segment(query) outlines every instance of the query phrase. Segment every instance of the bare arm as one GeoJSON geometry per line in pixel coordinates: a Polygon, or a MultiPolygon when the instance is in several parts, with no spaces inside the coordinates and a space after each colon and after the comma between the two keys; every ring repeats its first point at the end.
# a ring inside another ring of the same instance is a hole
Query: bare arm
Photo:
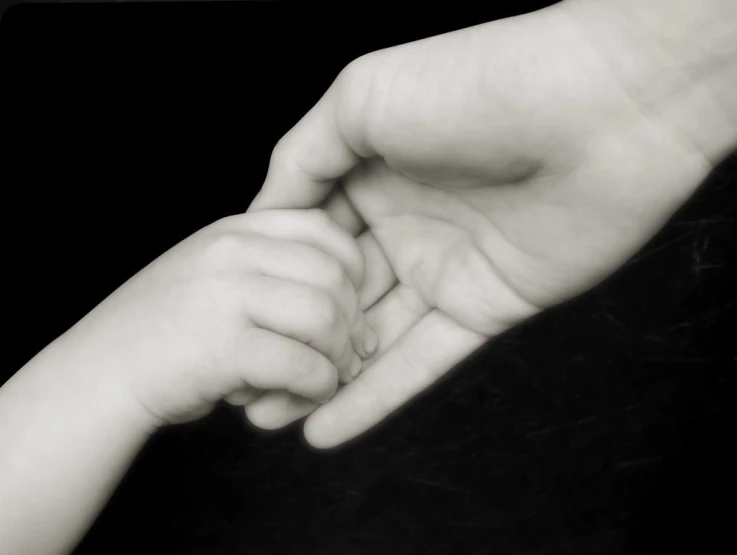
{"type": "Polygon", "coordinates": [[[154,429],[153,420],[108,378],[111,361],[95,355],[80,333],[69,333],[50,345],[28,363],[0,389],[0,542],[3,554],[14,555],[68,553],[74,548],[92,523],[136,455],[154,429]]]}
{"type": "Polygon", "coordinates": [[[581,30],[598,50],[621,82],[628,84],[628,92],[646,114],[670,129],[697,148],[712,165],[719,162],[737,147],[737,17],[737,2],[726,0],[568,0],[558,5],[580,23],[581,30]]]}

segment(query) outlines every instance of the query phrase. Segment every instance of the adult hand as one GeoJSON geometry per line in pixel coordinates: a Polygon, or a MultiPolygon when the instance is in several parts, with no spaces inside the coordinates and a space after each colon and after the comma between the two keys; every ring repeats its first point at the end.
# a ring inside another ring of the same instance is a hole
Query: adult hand
{"type": "MultiPolygon", "coordinates": [[[[306,419],[305,436],[314,447],[332,447],[365,431],[436,380],[490,338],[525,319],[596,285],[637,251],[693,193],[713,165],[737,144],[734,118],[737,107],[726,91],[737,90],[735,42],[736,3],[720,0],[568,1],[534,13],[491,23],[372,53],[353,62],[341,73],[321,100],[275,147],[265,185],[248,210],[322,206],[358,237],[368,261],[362,302],[369,322],[379,335],[380,348],[359,377],[306,419]],[[719,47],[697,43],[703,35],[720,38],[719,47]]],[[[282,392],[270,392],[246,407],[249,418],[263,428],[278,428],[314,409],[282,392]]]]}

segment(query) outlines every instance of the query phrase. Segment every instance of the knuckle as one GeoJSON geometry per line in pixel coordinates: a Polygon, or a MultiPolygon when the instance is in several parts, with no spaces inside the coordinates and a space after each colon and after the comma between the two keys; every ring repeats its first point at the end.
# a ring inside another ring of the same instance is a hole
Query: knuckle
{"type": "Polygon", "coordinates": [[[241,213],[224,216],[208,226],[208,227],[215,232],[228,232],[237,229],[243,219],[251,216],[245,213],[241,213]]]}
{"type": "Polygon", "coordinates": [[[349,86],[354,83],[358,82],[359,83],[366,79],[369,69],[371,54],[369,53],[360,56],[354,59],[345,66],[339,73],[336,79],[336,83],[340,86],[349,86]]]}
{"type": "Polygon", "coordinates": [[[341,264],[337,260],[327,257],[322,263],[321,270],[327,287],[329,287],[331,291],[341,292],[347,284],[347,277],[341,264]]]}
{"type": "Polygon", "coordinates": [[[374,62],[376,53],[369,53],[356,58],[344,67],[335,80],[333,85],[335,97],[336,111],[339,116],[337,123],[344,137],[350,138],[354,148],[362,149],[368,154],[373,150],[365,144],[369,137],[369,130],[368,126],[374,119],[376,102],[374,93],[375,89],[373,84],[376,74],[376,68],[383,66],[374,62]]]}
{"type": "Polygon", "coordinates": [[[301,362],[296,363],[293,368],[293,382],[301,385],[300,389],[307,389],[317,395],[323,396],[327,393],[333,393],[337,388],[338,380],[337,371],[333,364],[326,359],[313,353],[312,356],[308,356],[300,357],[301,362]]]}
{"type": "Polygon", "coordinates": [[[363,286],[366,276],[366,259],[364,253],[359,244],[358,241],[352,240],[347,243],[350,247],[351,257],[350,268],[356,272],[357,288],[359,288],[363,286]]]}
{"type": "Polygon", "coordinates": [[[221,265],[229,261],[243,249],[243,238],[240,234],[230,231],[224,231],[215,235],[209,242],[204,250],[205,263],[209,263],[213,262],[221,265]]]}
{"type": "Polygon", "coordinates": [[[296,375],[294,376],[308,375],[314,372],[315,366],[319,364],[319,362],[316,358],[315,353],[311,351],[309,347],[304,348],[295,349],[290,358],[290,371],[296,375]]]}
{"type": "Polygon", "coordinates": [[[309,156],[305,156],[301,151],[299,139],[299,135],[291,131],[279,139],[272,150],[269,162],[270,171],[278,171],[282,174],[293,177],[297,176],[301,177],[306,176],[317,181],[321,180],[320,176],[312,169],[309,156]]]}
{"type": "Polygon", "coordinates": [[[314,225],[320,228],[328,228],[334,227],[335,224],[333,219],[329,215],[326,211],[320,208],[311,208],[306,211],[305,214],[310,220],[314,225]]]}
{"type": "Polygon", "coordinates": [[[316,385],[320,393],[320,397],[332,397],[337,390],[339,383],[339,378],[337,369],[333,366],[322,366],[315,372],[316,380],[316,385]]]}
{"type": "Polygon", "coordinates": [[[421,375],[424,376],[432,374],[431,366],[426,355],[417,348],[411,345],[403,345],[398,351],[398,353],[405,365],[410,371],[411,374],[421,375]]]}
{"type": "Polygon", "coordinates": [[[315,328],[322,331],[322,333],[329,332],[336,328],[341,320],[341,314],[332,298],[325,294],[317,293],[312,296],[310,310],[310,319],[315,328]]]}
{"type": "Polygon", "coordinates": [[[279,139],[273,148],[270,159],[270,163],[273,165],[277,164],[284,160],[288,157],[289,149],[289,136],[290,135],[286,134],[279,139]]]}

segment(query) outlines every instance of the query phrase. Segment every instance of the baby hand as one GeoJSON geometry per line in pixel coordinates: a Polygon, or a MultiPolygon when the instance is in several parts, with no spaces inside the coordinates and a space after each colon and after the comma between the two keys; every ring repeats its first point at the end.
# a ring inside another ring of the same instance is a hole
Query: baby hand
{"type": "Polygon", "coordinates": [[[364,257],[355,239],[320,210],[276,210],[228,217],[202,229],[172,248],[128,281],[70,330],[71,335],[83,334],[100,371],[115,372],[115,377],[155,419],[156,425],[184,422],[206,415],[218,400],[248,387],[285,390],[316,402],[324,402],[335,393],[340,379],[347,383],[361,370],[361,357],[369,357],[377,339],[358,307],[357,290],[363,285],[364,257]]]}

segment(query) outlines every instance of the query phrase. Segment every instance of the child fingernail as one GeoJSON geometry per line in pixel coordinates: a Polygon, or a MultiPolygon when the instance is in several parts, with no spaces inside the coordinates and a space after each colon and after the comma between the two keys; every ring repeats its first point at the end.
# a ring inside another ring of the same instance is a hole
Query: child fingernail
{"type": "Polygon", "coordinates": [[[365,337],[364,344],[364,348],[368,356],[369,355],[373,354],[378,346],[378,337],[376,333],[369,327],[367,327],[365,337]]]}
{"type": "Polygon", "coordinates": [[[351,378],[356,378],[361,371],[363,364],[361,358],[355,354],[353,362],[351,366],[351,378]]]}

